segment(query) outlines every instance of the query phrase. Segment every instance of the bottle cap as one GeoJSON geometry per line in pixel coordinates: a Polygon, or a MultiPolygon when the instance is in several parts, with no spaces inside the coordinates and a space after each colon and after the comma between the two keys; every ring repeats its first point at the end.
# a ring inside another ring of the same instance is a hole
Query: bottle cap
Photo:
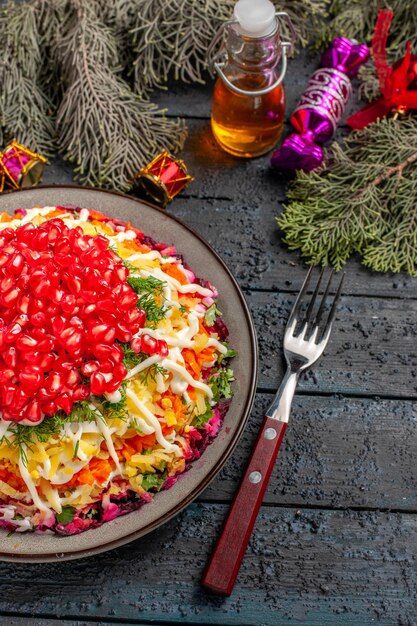
{"type": "Polygon", "coordinates": [[[276,23],[275,12],[275,8],[273,4],[270,0],[238,0],[234,8],[234,18],[239,22],[239,31],[245,36],[256,38],[267,36],[274,30],[276,23]]]}

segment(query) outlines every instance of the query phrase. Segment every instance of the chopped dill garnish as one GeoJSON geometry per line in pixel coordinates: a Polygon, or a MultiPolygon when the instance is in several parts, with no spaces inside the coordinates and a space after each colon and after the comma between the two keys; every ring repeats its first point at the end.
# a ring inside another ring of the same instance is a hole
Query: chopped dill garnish
{"type": "Polygon", "coordinates": [[[111,402],[103,395],[96,398],[99,403],[100,412],[105,413],[107,419],[120,419],[126,421],[129,417],[128,411],[126,403],[126,393],[127,381],[123,380],[118,390],[121,395],[121,399],[117,402],[111,402]]]}
{"type": "Polygon", "coordinates": [[[181,304],[179,308],[180,313],[185,314],[187,311],[187,309],[185,305],[181,304]]]}
{"type": "Polygon", "coordinates": [[[140,363],[144,360],[144,353],[138,353],[134,352],[128,343],[121,343],[119,344],[122,349],[124,353],[123,363],[128,371],[140,363]]]}
{"type": "Polygon", "coordinates": [[[163,290],[165,282],[151,275],[147,277],[130,275],[127,280],[130,286],[139,296],[137,306],[145,311],[146,315],[147,325],[153,327],[164,318],[168,309],[164,303],[163,290]]]}
{"type": "Polygon", "coordinates": [[[156,363],[147,368],[142,374],[141,380],[147,386],[150,377],[152,381],[156,382],[156,376],[159,374],[164,375],[168,372],[164,367],[157,363],[156,363]]]}

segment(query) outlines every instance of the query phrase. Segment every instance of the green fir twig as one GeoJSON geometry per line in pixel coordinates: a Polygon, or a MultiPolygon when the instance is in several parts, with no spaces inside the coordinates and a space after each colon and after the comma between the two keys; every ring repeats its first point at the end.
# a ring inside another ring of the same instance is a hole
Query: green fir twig
{"type": "Polygon", "coordinates": [[[308,262],[333,266],[339,270],[353,253],[362,254],[364,264],[376,271],[397,272],[404,270],[413,276],[417,275],[417,149],[416,145],[417,121],[413,116],[402,120],[384,119],[360,131],[353,132],[344,142],[344,148],[334,143],[327,152],[327,165],[309,174],[298,172],[287,196],[289,201],[277,222],[284,233],[284,240],[292,250],[298,249],[308,262]]]}
{"type": "Polygon", "coordinates": [[[96,5],[88,0],[71,0],[71,8],[62,35],[57,47],[65,89],[58,112],[57,121],[60,148],[66,158],[76,164],[76,173],[83,183],[102,186],[111,184],[120,189],[128,189],[135,173],[163,148],[175,150],[180,148],[184,139],[184,126],[179,122],[168,119],[156,105],[144,101],[132,92],[127,83],[120,78],[120,68],[117,55],[117,45],[110,29],[103,24],[96,12],[96,5]]]}
{"type": "Polygon", "coordinates": [[[0,8],[0,82],[1,86],[0,101],[0,143],[4,144],[14,138],[34,149],[48,155],[55,150],[55,133],[50,99],[40,87],[40,76],[42,65],[42,42],[39,30],[39,23],[43,6],[42,2],[16,5],[12,2],[0,8]]]}

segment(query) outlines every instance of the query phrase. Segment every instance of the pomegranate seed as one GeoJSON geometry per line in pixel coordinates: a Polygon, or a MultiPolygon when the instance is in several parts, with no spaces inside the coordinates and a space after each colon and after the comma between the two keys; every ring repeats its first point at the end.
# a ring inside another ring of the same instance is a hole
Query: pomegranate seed
{"type": "Polygon", "coordinates": [[[58,372],[55,371],[48,375],[48,389],[53,392],[58,392],[61,387],[62,387],[63,383],[63,379],[62,375],[58,372]]]}
{"type": "Polygon", "coordinates": [[[33,389],[37,389],[41,382],[41,374],[38,368],[32,367],[19,372],[18,377],[19,380],[25,388],[33,389]]]}
{"type": "Polygon", "coordinates": [[[97,309],[101,311],[106,311],[113,312],[115,307],[115,303],[113,299],[111,298],[105,298],[107,299],[99,300],[97,303],[97,309]]]}
{"type": "Polygon", "coordinates": [[[115,269],[116,273],[119,280],[124,282],[127,278],[129,274],[129,271],[126,266],[122,265],[120,265],[115,269]]]}
{"type": "Polygon", "coordinates": [[[39,298],[43,298],[49,295],[50,289],[51,288],[50,281],[46,278],[42,278],[39,282],[33,289],[33,293],[39,298]]]}
{"type": "Polygon", "coordinates": [[[120,363],[114,366],[113,373],[114,377],[115,377],[120,380],[123,380],[127,374],[127,370],[123,363],[120,363]]]}
{"type": "Polygon", "coordinates": [[[6,277],[1,281],[0,286],[1,292],[5,292],[9,290],[15,284],[15,280],[12,276],[6,275],[6,277]]]}
{"type": "Polygon", "coordinates": [[[87,361],[81,365],[81,371],[84,376],[89,377],[95,372],[97,372],[100,368],[100,363],[97,361],[87,361]]]}
{"type": "Polygon", "coordinates": [[[48,401],[50,402],[43,403],[41,406],[44,413],[48,416],[52,416],[57,412],[58,408],[55,402],[56,401],[48,401]]]}
{"type": "Polygon", "coordinates": [[[81,382],[81,376],[78,371],[77,369],[73,369],[68,375],[66,381],[67,386],[72,387],[73,387],[80,382],[81,382]]]}
{"type": "Polygon", "coordinates": [[[17,323],[15,323],[7,329],[5,334],[4,337],[6,343],[11,343],[16,340],[17,337],[22,333],[22,329],[20,325],[17,323]]]}
{"type": "Polygon", "coordinates": [[[158,343],[156,339],[147,334],[143,334],[141,337],[142,341],[141,343],[142,351],[146,353],[146,354],[153,355],[158,353],[158,343]]]}
{"type": "Polygon", "coordinates": [[[106,380],[104,375],[99,372],[93,372],[92,376],[91,374],[90,385],[91,393],[95,395],[101,395],[104,393],[106,385],[106,380]]]}
{"type": "Polygon", "coordinates": [[[19,350],[24,351],[31,350],[37,346],[38,345],[38,341],[34,338],[31,336],[27,334],[22,334],[24,335],[20,335],[16,341],[16,346],[19,350]]]}
{"type": "Polygon", "coordinates": [[[86,385],[79,385],[74,389],[73,394],[73,398],[74,402],[79,401],[85,400],[89,397],[90,393],[90,388],[86,385]]]}
{"type": "Polygon", "coordinates": [[[112,347],[108,345],[104,344],[96,344],[93,348],[93,352],[97,358],[101,359],[110,358],[112,353],[112,347]]]}
{"type": "Polygon", "coordinates": [[[83,328],[84,325],[82,320],[81,318],[77,316],[74,316],[70,318],[69,323],[72,326],[74,326],[78,328],[83,328]]]}
{"type": "Polygon", "coordinates": [[[48,402],[54,398],[56,394],[54,393],[56,392],[51,392],[47,389],[43,387],[38,390],[37,397],[43,402],[48,402]]]}
{"type": "Polygon", "coordinates": [[[116,344],[112,344],[111,349],[111,353],[108,357],[116,363],[123,361],[124,355],[122,348],[118,345],[116,344]]]}
{"type": "Polygon", "coordinates": [[[104,374],[104,373],[108,374],[113,372],[114,366],[113,362],[109,359],[106,359],[100,362],[100,372],[104,374]]]}
{"type": "Polygon", "coordinates": [[[159,355],[163,357],[169,356],[168,355],[169,351],[168,350],[167,342],[164,340],[158,340],[157,345],[157,350],[159,355]]]}
{"type": "Polygon", "coordinates": [[[55,354],[51,353],[47,353],[45,354],[41,354],[38,359],[34,361],[39,368],[44,371],[47,371],[51,369],[56,359],[55,354]]]}
{"type": "Polygon", "coordinates": [[[18,253],[13,256],[12,258],[8,264],[8,269],[13,275],[17,275],[20,274],[24,265],[24,258],[22,254],[18,253]]]}
{"type": "Polygon", "coordinates": [[[54,258],[56,264],[63,268],[67,268],[70,267],[73,261],[73,257],[69,254],[56,254],[54,258]]]}
{"type": "Polygon", "coordinates": [[[73,404],[73,401],[69,394],[64,393],[57,397],[55,401],[56,405],[63,410],[67,415],[71,412],[73,404]]]}
{"type": "Polygon", "coordinates": [[[113,342],[116,336],[116,329],[112,328],[106,324],[99,324],[91,329],[91,333],[94,340],[98,342],[111,343],[113,342]]]}
{"type": "Polygon", "coordinates": [[[13,318],[12,323],[18,323],[23,329],[29,322],[29,317],[25,314],[22,313],[13,318]]]}
{"type": "Polygon", "coordinates": [[[125,343],[131,341],[132,337],[132,333],[128,327],[124,325],[120,324],[118,324],[116,328],[116,338],[123,343],[125,343]]]}
{"type": "Polygon", "coordinates": [[[45,337],[38,342],[37,349],[41,352],[49,352],[54,348],[55,344],[55,343],[53,339],[49,337],[45,337]]]}
{"type": "Polygon", "coordinates": [[[14,395],[14,400],[13,409],[17,411],[21,411],[26,405],[30,399],[30,398],[29,394],[25,392],[22,388],[18,389],[17,389],[14,395]]]}
{"type": "Polygon", "coordinates": [[[136,337],[138,338],[133,338],[130,344],[130,345],[132,349],[135,353],[140,353],[141,351],[142,342],[141,337],[136,337]]]}
{"type": "Polygon", "coordinates": [[[29,420],[31,422],[35,423],[39,422],[42,418],[42,414],[41,407],[38,401],[34,400],[28,404],[26,410],[24,411],[25,413],[25,418],[29,420]]]}
{"type": "Polygon", "coordinates": [[[89,304],[84,307],[82,312],[83,316],[89,316],[93,314],[97,309],[97,305],[95,304],[89,304]]]}
{"type": "Polygon", "coordinates": [[[58,304],[60,304],[62,299],[63,298],[65,294],[64,290],[60,289],[56,287],[51,287],[48,294],[53,303],[58,304]]]}
{"type": "Polygon", "coordinates": [[[10,406],[13,402],[14,400],[15,392],[17,391],[17,387],[12,384],[8,384],[2,388],[2,404],[6,406],[10,406]]]}
{"type": "Polygon", "coordinates": [[[15,371],[14,369],[10,368],[2,371],[3,376],[6,380],[11,381],[12,381],[16,378],[15,371]]]}
{"type": "Polygon", "coordinates": [[[5,351],[2,354],[4,362],[11,368],[16,368],[17,362],[18,361],[16,348],[11,346],[5,351]]]}
{"type": "Polygon", "coordinates": [[[10,255],[5,252],[1,252],[3,253],[0,253],[0,267],[2,267],[8,263],[10,259],[10,255]]]}
{"type": "Polygon", "coordinates": [[[1,298],[0,297],[0,302],[6,306],[7,307],[11,307],[15,304],[19,297],[20,293],[21,293],[19,288],[15,287],[3,294],[1,298]]]}
{"type": "Polygon", "coordinates": [[[46,328],[39,328],[41,327],[36,328],[34,327],[31,331],[32,336],[39,340],[45,338],[47,333],[46,328]]]}
{"type": "Polygon", "coordinates": [[[64,313],[74,315],[74,311],[76,307],[76,300],[74,295],[72,294],[67,294],[65,295],[64,295],[61,301],[61,307],[64,313]]]}
{"type": "Polygon", "coordinates": [[[16,309],[22,313],[26,314],[28,313],[30,300],[28,296],[26,295],[21,295],[18,300],[16,305],[16,309]]]}
{"type": "Polygon", "coordinates": [[[64,329],[65,329],[67,325],[67,321],[65,317],[61,315],[61,316],[52,317],[51,321],[52,325],[52,330],[55,336],[59,337],[64,329]]]}
{"type": "Polygon", "coordinates": [[[46,308],[46,304],[45,301],[39,298],[33,298],[30,302],[33,312],[41,311],[46,308]]]}
{"type": "Polygon", "coordinates": [[[118,379],[114,378],[114,379],[106,383],[106,393],[111,393],[115,391],[119,388],[121,383],[121,379],[118,379]]]}
{"type": "Polygon", "coordinates": [[[31,324],[36,327],[44,327],[47,321],[47,317],[44,312],[39,312],[32,315],[31,314],[30,320],[31,324]]]}

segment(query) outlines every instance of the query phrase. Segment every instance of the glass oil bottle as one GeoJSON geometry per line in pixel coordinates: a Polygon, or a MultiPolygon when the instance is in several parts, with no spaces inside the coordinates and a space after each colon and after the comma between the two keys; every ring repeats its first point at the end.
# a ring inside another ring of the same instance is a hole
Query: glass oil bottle
{"type": "Polygon", "coordinates": [[[226,30],[226,41],[212,58],[212,66],[219,75],[215,84],[212,103],[211,126],[215,138],[222,148],[233,155],[241,157],[254,157],[264,154],[273,148],[281,136],[284,120],[285,94],[282,82],[286,72],[287,62],[286,52],[288,47],[292,46],[292,42],[281,42],[279,17],[287,19],[289,27],[295,38],[293,27],[287,13],[276,13],[274,6],[270,0],[239,0],[235,6],[233,19],[225,23],[210,47],[209,57],[226,30]],[[281,70],[278,74],[278,64],[281,59],[281,70]]]}

